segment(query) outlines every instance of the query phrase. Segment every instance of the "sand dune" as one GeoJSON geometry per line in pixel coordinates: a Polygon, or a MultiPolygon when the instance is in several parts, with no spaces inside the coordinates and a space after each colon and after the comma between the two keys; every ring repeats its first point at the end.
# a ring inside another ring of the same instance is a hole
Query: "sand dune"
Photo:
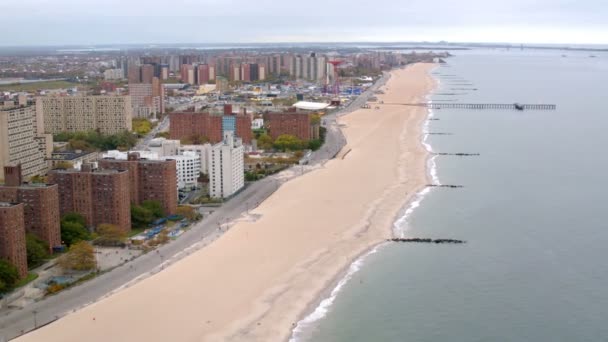
{"type": "MultiPolygon", "coordinates": [[[[359,255],[391,235],[391,227],[396,215],[408,200],[426,184],[426,152],[421,144],[421,127],[427,113],[424,108],[380,104],[381,110],[365,109],[356,111],[340,119],[348,142],[346,156],[327,162],[324,167],[285,183],[279,190],[252,212],[261,216],[256,222],[240,222],[213,244],[196,252],[146,280],[21,338],[16,341],[74,342],[79,341],[279,341],[287,339],[294,323],[316,305],[320,293],[333,285],[337,276],[359,255]]],[[[421,102],[433,85],[428,72],[432,64],[417,64],[406,69],[394,71],[386,87],[386,94],[378,97],[387,102],[421,102]]]]}

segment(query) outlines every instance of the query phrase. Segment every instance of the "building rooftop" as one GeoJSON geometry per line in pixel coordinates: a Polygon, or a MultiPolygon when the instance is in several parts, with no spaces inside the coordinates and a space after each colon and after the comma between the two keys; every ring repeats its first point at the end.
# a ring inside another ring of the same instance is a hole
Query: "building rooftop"
{"type": "Polygon", "coordinates": [[[27,189],[46,188],[54,186],[56,185],[54,184],[40,183],[23,183],[19,186],[16,186],[0,185],[0,188],[16,188],[27,189]]]}
{"type": "Polygon", "coordinates": [[[53,152],[51,158],[49,159],[54,160],[63,160],[67,161],[74,160],[81,157],[91,154],[95,153],[97,152],[77,151],[66,151],[64,152],[53,152]]]}
{"type": "Polygon", "coordinates": [[[325,109],[329,107],[330,105],[331,104],[315,102],[299,101],[292,106],[298,109],[312,111],[325,109]]]}
{"type": "Polygon", "coordinates": [[[106,175],[113,174],[127,172],[128,172],[128,170],[124,170],[120,169],[121,170],[111,169],[97,169],[90,171],[83,171],[76,169],[55,169],[50,171],[51,173],[55,172],[56,173],[83,173],[104,174],[108,174],[106,175]]]}

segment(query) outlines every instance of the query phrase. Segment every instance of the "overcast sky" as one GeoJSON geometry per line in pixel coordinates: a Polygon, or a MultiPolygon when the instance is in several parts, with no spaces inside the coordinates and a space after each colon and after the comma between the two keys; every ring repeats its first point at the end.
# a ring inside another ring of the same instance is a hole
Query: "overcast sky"
{"type": "Polygon", "coordinates": [[[436,41],[483,42],[608,44],[608,0],[374,0],[370,1],[350,0],[145,0],[0,0],[0,45],[128,44],[139,43],[203,43],[379,41],[436,41]]]}

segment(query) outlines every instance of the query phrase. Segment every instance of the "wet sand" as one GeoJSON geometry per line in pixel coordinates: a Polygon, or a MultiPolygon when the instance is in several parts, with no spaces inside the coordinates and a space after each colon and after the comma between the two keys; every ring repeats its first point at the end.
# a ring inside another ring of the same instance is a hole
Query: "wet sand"
{"type": "MultiPolygon", "coordinates": [[[[421,143],[422,124],[427,115],[426,108],[378,104],[382,109],[360,109],[339,119],[348,142],[337,158],[326,163],[324,167],[289,181],[250,214],[258,218],[255,222],[238,222],[217,241],[139,283],[20,338],[16,341],[91,341],[283,341],[288,338],[295,323],[316,305],[321,294],[333,285],[342,272],[355,258],[392,235],[392,225],[401,208],[427,183],[426,165],[427,153],[421,143]]],[[[433,64],[418,64],[394,72],[379,98],[387,103],[421,102],[434,85],[428,73],[433,64]]]]}

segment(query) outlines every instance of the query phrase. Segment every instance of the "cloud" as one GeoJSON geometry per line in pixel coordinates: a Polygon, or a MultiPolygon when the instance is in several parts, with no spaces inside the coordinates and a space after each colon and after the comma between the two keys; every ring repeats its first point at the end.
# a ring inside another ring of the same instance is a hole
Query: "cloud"
{"type": "Polygon", "coordinates": [[[0,31],[12,33],[3,35],[0,45],[35,45],[137,43],[187,43],[307,41],[362,41],[366,40],[389,41],[435,40],[582,43],[608,43],[608,1],[536,0],[491,1],[487,0],[423,0],[376,0],[372,2],[313,0],[298,2],[267,0],[249,1],[239,0],[85,0],[21,0],[0,2],[0,31]]]}

